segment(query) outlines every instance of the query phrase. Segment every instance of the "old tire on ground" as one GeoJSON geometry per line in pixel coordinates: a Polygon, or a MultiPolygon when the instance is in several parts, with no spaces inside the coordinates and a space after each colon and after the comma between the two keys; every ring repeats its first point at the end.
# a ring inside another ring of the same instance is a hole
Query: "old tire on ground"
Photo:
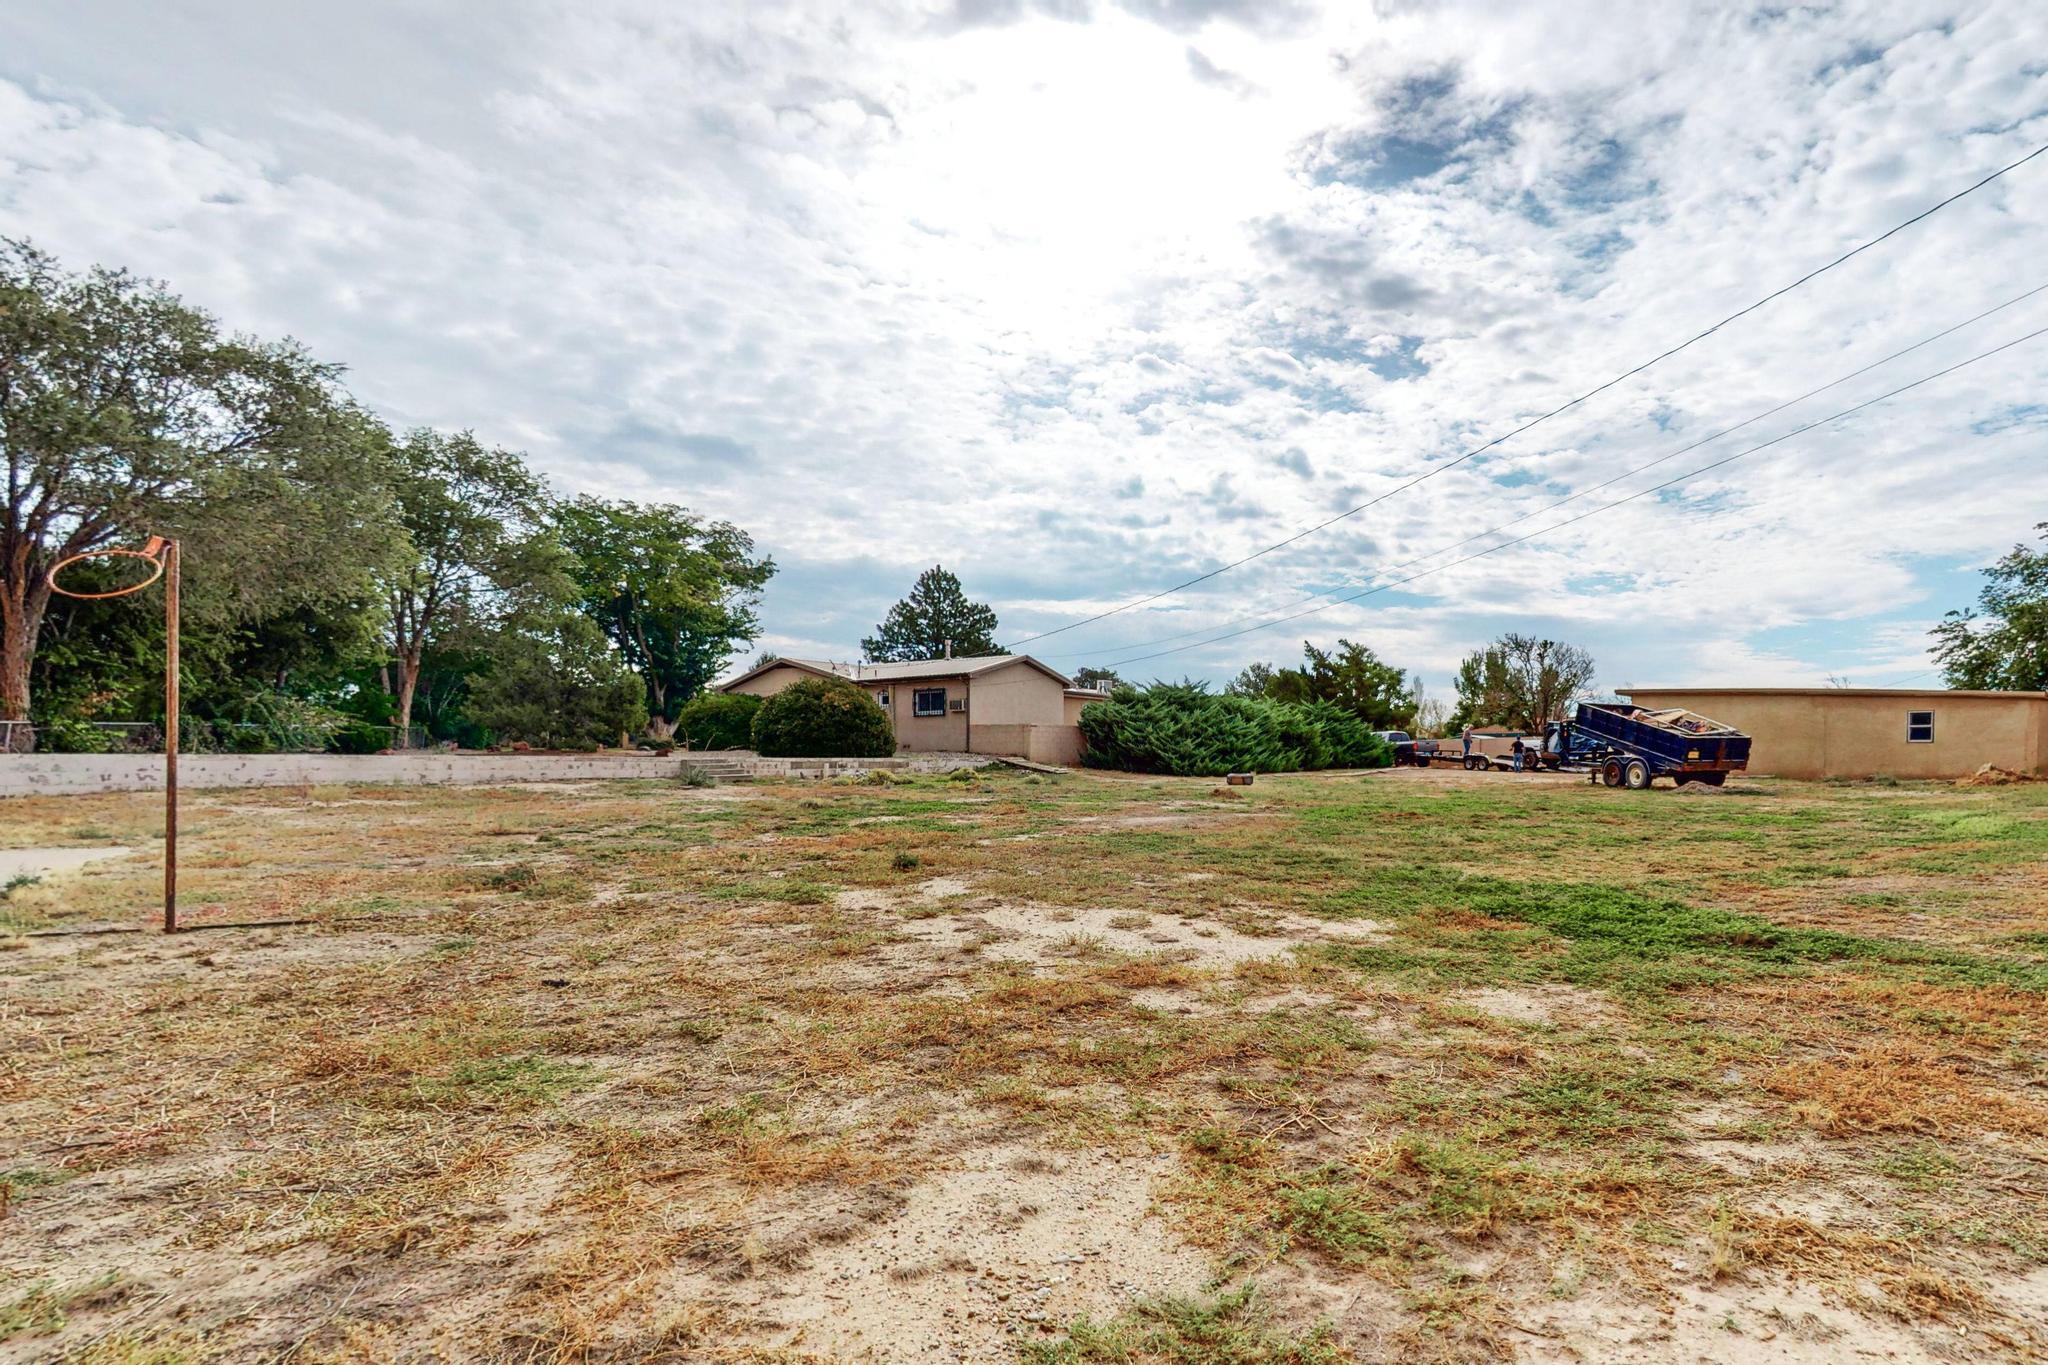
{"type": "Polygon", "coordinates": [[[1604,763],[1601,769],[1601,780],[1605,786],[1612,788],[1621,787],[1623,780],[1623,766],[1621,760],[1617,758],[1609,758],[1604,763]]]}
{"type": "Polygon", "coordinates": [[[1631,790],[1644,790],[1651,786],[1652,774],[1646,762],[1639,758],[1631,758],[1625,765],[1623,777],[1624,786],[1631,790]]]}

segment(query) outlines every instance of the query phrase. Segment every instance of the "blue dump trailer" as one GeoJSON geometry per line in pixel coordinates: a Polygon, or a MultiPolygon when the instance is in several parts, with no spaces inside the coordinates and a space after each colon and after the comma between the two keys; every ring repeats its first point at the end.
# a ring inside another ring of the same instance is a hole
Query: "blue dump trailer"
{"type": "Polygon", "coordinates": [[[1544,759],[1549,766],[1585,766],[1592,780],[1613,788],[1648,789],[1656,777],[1671,777],[1677,785],[1699,782],[1720,787],[1729,772],[1746,769],[1752,738],[1725,725],[1682,709],[1653,710],[1627,705],[1579,703],[1573,720],[1552,724],[1544,739],[1544,759]]]}

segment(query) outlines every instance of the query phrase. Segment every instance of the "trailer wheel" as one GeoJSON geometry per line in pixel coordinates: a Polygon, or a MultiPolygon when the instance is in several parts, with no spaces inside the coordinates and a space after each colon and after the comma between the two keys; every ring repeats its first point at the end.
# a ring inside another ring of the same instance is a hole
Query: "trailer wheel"
{"type": "Polygon", "coordinates": [[[1478,771],[1486,766],[1484,759],[1473,756],[1467,756],[1464,760],[1464,765],[1467,771],[1478,771]]]}
{"type": "Polygon", "coordinates": [[[1601,768],[1601,778],[1604,785],[1611,788],[1617,788],[1622,786],[1624,778],[1623,764],[1619,758],[1608,758],[1601,768]]]}
{"type": "Polygon", "coordinates": [[[1627,761],[1624,771],[1624,785],[1631,790],[1647,790],[1652,784],[1652,774],[1647,764],[1639,758],[1633,758],[1627,761]]]}
{"type": "Polygon", "coordinates": [[[1716,788],[1725,785],[1727,774],[1723,772],[1711,772],[1697,775],[1698,780],[1716,788]]]}

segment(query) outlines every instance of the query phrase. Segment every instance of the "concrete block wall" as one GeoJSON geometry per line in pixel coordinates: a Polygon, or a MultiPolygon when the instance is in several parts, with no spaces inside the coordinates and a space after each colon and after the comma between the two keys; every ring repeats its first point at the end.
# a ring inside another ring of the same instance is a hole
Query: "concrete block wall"
{"type": "MultiPolygon", "coordinates": [[[[181,790],[283,786],[382,784],[409,785],[483,785],[507,783],[677,778],[686,764],[737,768],[748,776],[792,780],[825,778],[873,769],[907,767],[903,759],[762,759],[749,754],[687,755],[496,755],[425,752],[372,755],[286,754],[248,755],[182,755],[179,765],[181,790]]],[[[0,756],[0,797],[162,790],[165,767],[161,755],[33,754],[0,756]]]]}

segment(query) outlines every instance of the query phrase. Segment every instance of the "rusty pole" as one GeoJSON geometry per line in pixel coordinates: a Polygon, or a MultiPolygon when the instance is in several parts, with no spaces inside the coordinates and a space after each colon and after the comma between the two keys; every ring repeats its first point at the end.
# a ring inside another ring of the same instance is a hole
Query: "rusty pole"
{"type": "Polygon", "coordinates": [[[180,549],[178,541],[152,535],[142,549],[106,548],[83,551],[58,561],[47,573],[47,584],[54,593],[82,600],[104,600],[123,597],[142,591],[162,577],[166,579],[165,772],[166,807],[165,820],[165,869],[163,925],[165,934],[178,932],[176,916],[177,764],[179,741],[180,683],[179,671],[180,549]],[[140,581],[102,592],[84,592],[66,589],[59,580],[63,570],[81,561],[102,558],[141,559],[153,565],[154,573],[140,581]]]}
{"type": "Polygon", "coordinates": [[[165,821],[164,933],[177,933],[176,889],[177,872],[179,712],[180,708],[180,545],[173,538],[164,544],[167,666],[166,670],[165,779],[166,802],[165,821]]]}

